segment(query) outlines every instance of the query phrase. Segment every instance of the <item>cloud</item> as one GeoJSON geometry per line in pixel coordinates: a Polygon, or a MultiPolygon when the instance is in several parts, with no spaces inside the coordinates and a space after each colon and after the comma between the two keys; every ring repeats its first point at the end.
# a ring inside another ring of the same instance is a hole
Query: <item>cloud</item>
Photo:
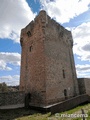
{"type": "Polygon", "coordinates": [[[0,60],[0,70],[4,70],[9,71],[13,69],[9,67],[6,66],[8,65],[4,62],[6,61],[0,60]]]}
{"type": "Polygon", "coordinates": [[[80,59],[83,65],[81,65],[77,64],[76,66],[77,76],[79,77],[83,77],[90,78],[90,63],[89,65],[90,61],[90,22],[85,22],[87,23],[82,23],[82,24],[74,28],[72,28],[72,31],[74,43],[73,49],[74,55],[75,53],[78,57],[78,59],[80,59]],[[83,60],[84,61],[87,61],[88,63],[89,64],[84,64],[83,60]]]}
{"type": "Polygon", "coordinates": [[[90,64],[81,65],[77,64],[76,67],[78,77],[85,77],[88,78],[86,77],[90,78],[90,64]]]}
{"type": "Polygon", "coordinates": [[[80,59],[82,61],[90,61],[90,22],[86,22],[88,23],[84,23],[80,25],[75,28],[72,29],[72,32],[74,41],[74,45],[73,49],[74,53],[75,54],[79,56],[78,59],[80,59]]]}
{"type": "Polygon", "coordinates": [[[12,70],[12,68],[8,67],[7,63],[8,65],[8,63],[13,65],[20,66],[21,55],[18,53],[12,53],[4,52],[0,52],[0,70],[12,70]]]}
{"type": "Polygon", "coordinates": [[[49,15],[50,16],[55,19],[56,19],[57,22],[61,23],[65,23],[70,21],[70,19],[72,19],[77,16],[83,13],[88,10],[89,10],[90,6],[89,7],[90,3],[90,0],[40,0],[41,5],[41,9],[42,9],[46,10],[49,15]]]}
{"type": "Polygon", "coordinates": [[[33,20],[36,15],[36,13],[33,13],[31,9],[28,5],[26,1],[27,0],[1,0],[0,3],[0,38],[8,38],[14,40],[15,42],[19,42],[19,38],[21,29],[27,25],[31,20],[33,20]]]}
{"type": "Polygon", "coordinates": [[[12,86],[19,85],[19,81],[20,77],[19,75],[13,75],[15,76],[7,75],[9,76],[4,76],[0,77],[0,83],[1,83],[5,82],[7,85],[12,86]]]}
{"type": "Polygon", "coordinates": [[[90,64],[81,65],[77,64],[79,65],[76,65],[77,71],[90,72],[90,64]]]}

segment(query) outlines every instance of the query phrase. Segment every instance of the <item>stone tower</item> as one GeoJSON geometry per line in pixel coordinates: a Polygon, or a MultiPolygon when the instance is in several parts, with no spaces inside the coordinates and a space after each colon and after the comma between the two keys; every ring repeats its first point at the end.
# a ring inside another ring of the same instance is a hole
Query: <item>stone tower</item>
{"type": "Polygon", "coordinates": [[[20,86],[20,90],[31,94],[31,98],[30,105],[36,106],[38,107],[42,107],[56,103],[74,96],[78,94],[78,87],[76,73],[73,55],[72,49],[73,45],[73,41],[72,37],[71,32],[67,30],[48,16],[45,11],[41,11],[38,16],[23,29],[21,31],[21,36],[20,40],[22,49],[21,60],[21,67],[20,86]]]}

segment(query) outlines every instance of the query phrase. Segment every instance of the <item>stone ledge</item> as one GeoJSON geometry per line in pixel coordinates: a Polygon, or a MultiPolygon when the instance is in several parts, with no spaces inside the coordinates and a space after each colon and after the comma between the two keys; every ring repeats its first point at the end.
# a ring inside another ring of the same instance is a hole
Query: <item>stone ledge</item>
{"type": "Polygon", "coordinates": [[[23,108],[24,106],[24,104],[15,104],[17,105],[12,105],[0,106],[0,110],[5,109],[10,109],[23,108]]]}
{"type": "Polygon", "coordinates": [[[51,114],[62,112],[66,111],[67,110],[71,109],[78,106],[78,105],[88,102],[90,102],[90,96],[86,95],[88,94],[82,94],[84,95],[79,95],[75,97],[69,99],[62,102],[61,102],[47,106],[38,107],[34,106],[30,106],[31,109],[40,110],[42,112],[51,112],[51,114]]]}

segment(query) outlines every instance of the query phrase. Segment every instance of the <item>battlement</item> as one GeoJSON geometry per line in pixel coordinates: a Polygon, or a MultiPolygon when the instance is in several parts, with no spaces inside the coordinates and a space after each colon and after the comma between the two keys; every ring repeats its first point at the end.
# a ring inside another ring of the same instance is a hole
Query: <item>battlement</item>
{"type": "Polygon", "coordinates": [[[73,44],[73,40],[72,37],[71,32],[67,30],[62,26],[54,20],[49,17],[46,12],[47,11],[41,10],[43,11],[40,11],[39,15],[37,15],[35,19],[33,20],[35,21],[31,21],[26,27],[21,30],[21,34],[20,41],[22,46],[23,36],[26,36],[30,38],[31,36],[35,34],[35,32],[36,32],[40,29],[42,29],[42,32],[46,35],[48,34],[47,31],[48,28],[48,30],[50,29],[52,30],[48,31],[49,33],[50,36],[50,34],[55,36],[54,34],[58,35],[57,36],[57,40],[62,40],[65,44],[71,46],[72,48],[73,44]]]}

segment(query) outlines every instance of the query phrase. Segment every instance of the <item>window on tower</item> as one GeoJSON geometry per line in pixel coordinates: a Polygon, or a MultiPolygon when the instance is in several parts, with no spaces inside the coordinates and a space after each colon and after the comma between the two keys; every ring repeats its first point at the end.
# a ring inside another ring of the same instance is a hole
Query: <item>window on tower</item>
{"type": "Polygon", "coordinates": [[[63,78],[65,78],[65,70],[64,69],[62,70],[63,74],[63,78]]]}
{"type": "Polygon", "coordinates": [[[29,30],[27,33],[28,37],[32,36],[31,35],[31,32],[29,30]]]}
{"type": "Polygon", "coordinates": [[[32,44],[29,48],[30,53],[32,50],[32,44]]]}

